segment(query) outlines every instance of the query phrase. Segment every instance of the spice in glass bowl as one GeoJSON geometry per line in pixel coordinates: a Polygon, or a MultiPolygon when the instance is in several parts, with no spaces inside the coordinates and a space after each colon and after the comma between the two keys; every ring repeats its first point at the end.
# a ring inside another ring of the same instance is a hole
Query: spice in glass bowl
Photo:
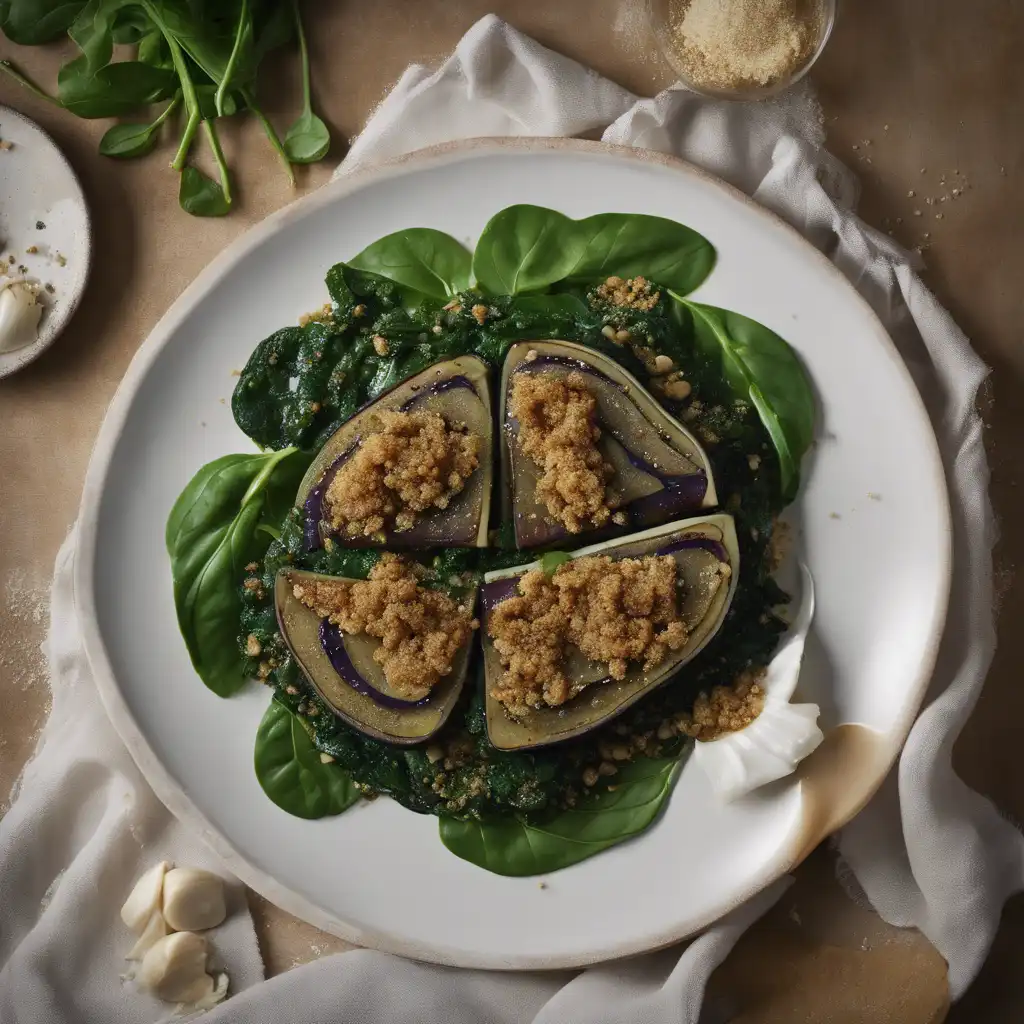
{"type": "Polygon", "coordinates": [[[827,18],[827,6],[823,0],[668,0],[665,39],[678,70],[696,87],[725,92],[769,89],[776,84],[790,80],[807,65],[821,44],[827,18]]]}

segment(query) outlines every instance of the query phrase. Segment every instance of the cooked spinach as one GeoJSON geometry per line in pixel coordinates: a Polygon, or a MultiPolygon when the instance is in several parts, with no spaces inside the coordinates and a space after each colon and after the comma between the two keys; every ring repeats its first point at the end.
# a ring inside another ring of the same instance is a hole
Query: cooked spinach
{"type": "Polygon", "coordinates": [[[272,700],[257,730],[254,757],[255,772],[260,786],[273,803],[289,813],[302,818],[312,819],[341,814],[360,799],[360,793],[344,769],[333,763],[324,763],[320,753],[313,744],[304,721],[277,700],[272,700]]]}
{"type": "Polygon", "coordinates": [[[228,455],[204,466],[192,479],[174,505],[166,526],[166,545],[170,558],[177,618],[193,664],[202,681],[219,696],[230,696],[246,682],[245,661],[237,643],[239,617],[243,607],[239,587],[247,565],[262,560],[273,537],[260,527],[277,527],[284,519],[310,457],[294,449],[285,449],[264,455],[228,455]]]}
{"type": "MultiPolygon", "coordinates": [[[[11,41],[29,46],[52,41],[66,31],[80,52],[58,71],[56,100],[20,73],[9,60],[0,61],[1,70],[44,97],[85,118],[122,117],[154,103],[179,97],[185,113],[179,145],[171,166],[182,175],[178,196],[183,210],[198,216],[222,216],[232,205],[230,174],[221,148],[215,121],[238,110],[248,110],[258,119],[291,178],[293,163],[308,163],[323,158],[331,144],[328,128],[311,109],[308,53],[297,4],[269,0],[82,0],[8,0],[0,3],[0,28],[11,41]],[[255,100],[259,67],[266,54],[286,44],[298,36],[303,87],[303,109],[283,142],[255,100]],[[216,183],[188,165],[188,159],[201,124],[219,172],[216,183]],[[115,60],[115,44],[135,47],[134,59],[115,60]]],[[[149,125],[114,126],[102,139],[100,153],[121,159],[145,155],[154,147],[159,126],[179,109],[176,99],[149,125]]]]}
{"type": "Polygon", "coordinates": [[[508,876],[528,876],[552,872],[579,862],[640,834],[654,821],[670,792],[680,764],[679,757],[666,758],[645,758],[626,765],[611,780],[612,784],[586,793],[571,807],[540,823],[534,823],[522,815],[489,822],[442,817],[439,824],[440,839],[447,848],[461,858],[495,873],[508,876]]]}
{"type": "Polygon", "coordinates": [[[737,396],[750,401],[766,429],[778,454],[783,495],[788,501],[795,497],[799,484],[800,462],[813,440],[815,413],[814,401],[809,379],[797,355],[785,341],[767,327],[738,313],[674,297],[689,314],[694,344],[716,364],[722,377],[737,396]]]}

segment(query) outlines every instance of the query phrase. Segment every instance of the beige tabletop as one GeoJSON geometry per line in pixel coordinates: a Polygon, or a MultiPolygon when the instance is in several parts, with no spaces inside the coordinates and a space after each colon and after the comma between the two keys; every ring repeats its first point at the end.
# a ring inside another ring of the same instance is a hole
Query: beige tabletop
{"type": "MultiPolygon", "coordinates": [[[[1024,819],[1024,778],[1019,759],[1024,690],[1019,684],[1024,594],[1013,573],[1024,544],[1024,499],[1016,488],[1024,460],[1021,325],[1024,320],[1024,178],[1024,84],[1018,47],[1024,36],[1024,5],[1014,0],[849,0],[843,4],[834,38],[812,77],[824,107],[830,148],[858,170],[863,182],[862,214],[909,246],[922,246],[929,282],[994,370],[984,405],[992,465],[992,494],[1005,531],[997,552],[997,581],[1001,604],[1001,642],[984,695],[955,750],[955,764],[966,779],[1016,820],[1024,819]],[[924,202],[950,192],[955,179],[962,192],[941,205],[924,202]]],[[[0,101],[28,113],[54,135],[82,179],[93,214],[96,253],[91,283],[73,323],[54,347],[32,366],[0,384],[0,708],[0,810],[46,716],[49,694],[38,648],[45,626],[48,583],[55,554],[74,519],[90,447],[108,402],[138,345],[177,294],[224,245],[294,196],[255,126],[228,126],[224,143],[237,174],[240,208],[224,220],[195,220],[180,212],[165,150],[143,161],[115,163],[96,155],[96,143],[108,124],[77,120],[1,80],[0,101]]],[[[743,940],[712,980],[744,1024],[815,1022],[1016,1022],[1024,1018],[1024,974],[1017,963],[1024,943],[1024,900],[1011,901],[989,962],[967,997],[949,1011],[943,960],[919,934],[887,927],[837,880],[834,857],[823,847],[799,869],[795,887],[743,940]]],[[[371,3],[310,3],[310,29],[316,97],[337,141],[328,161],[299,175],[301,191],[325,182],[335,161],[408,62],[437,64],[478,16],[494,10],[521,29],[638,92],[650,93],[672,81],[647,32],[644,0],[377,0],[371,3]]],[[[267,967],[275,973],[345,946],[251,896],[267,967]]],[[[43,82],[52,84],[65,48],[16,49],[0,37],[0,56],[12,58],[43,82]]],[[[280,125],[295,115],[295,63],[282,61],[265,102],[280,125]]]]}

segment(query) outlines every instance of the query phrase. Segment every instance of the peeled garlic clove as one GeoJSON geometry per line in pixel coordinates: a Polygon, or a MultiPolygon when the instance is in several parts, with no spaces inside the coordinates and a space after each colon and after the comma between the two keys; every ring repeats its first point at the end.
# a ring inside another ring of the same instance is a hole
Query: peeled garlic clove
{"type": "Polygon", "coordinates": [[[165,861],[161,861],[139,878],[121,910],[121,918],[128,927],[137,933],[142,933],[146,928],[154,912],[160,910],[164,878],[171,865],[165,861]]]}
{"type": "Polygon", "coordinates": [[[27,346],[36,340],[38,327],[43,307],[38,301],[38,287],[24,280],[17,280],[0,287],[0,352],[8,352],[27,346]]]}
{"type": "Polygon", "coordinates": [[[227,995],[229,984],[229,979],[226,973],[220,972],[215,979],[208,974],[203,984],[203,993],[181,1007],[182,1012],[189,1013],[208,1010],[225,999],[227,995]]]}
{"type": "Polygon", "coordinates": [[[155,910],[151,916],[144,930],[131,950],[125,958],[132,961],[142,960],[150,948],[159,940],[169,934],[170,930],[160,910],[155,910]]]}
{"type": "Polygon", "coordinates": [[[226,917],[224,884],[221,878],[209,872],[190,868],[176,868],[168,872],[164,880],[162,905],[164,917],[172,929],[179,931],[202,931],[219,925],[226,917]]]}
{"type": "Polygon", "coordinates": [[[206,940],[202,936],[189,932],[177,932],[158,940],[145,954],[136,977],[140,984],[152,991],[157,997],[168,1002],[191,1003],[208,995],[210,978],[206,972],[207,952],[206,940]]]}

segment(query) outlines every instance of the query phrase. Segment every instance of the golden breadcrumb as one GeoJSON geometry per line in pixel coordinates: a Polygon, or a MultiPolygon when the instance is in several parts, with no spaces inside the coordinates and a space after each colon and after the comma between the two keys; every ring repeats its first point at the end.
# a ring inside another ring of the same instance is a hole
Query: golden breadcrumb
{"type": "Polygon", "coordinates": [[[690,715],[680,714],[676,719],[675,724],[678,731],[696,740],[710,741],[728,733],[740,730],[752,723],[762,711],[766,696],[761,684],[765,673],[764,669],[744,671],[737,677],[732,686],[717,686],[709,694],[700,693],[690,715]]]}
{"type": "Polygon", "coordinates": [[[677,592],[677,564],[671,556],[647,556],[643,558],[614,560],[606,555],[574,559],[560,566],[550,578],[540,569],[526,573],[519,582],[519,593],[496,606],[488,619],[488,630],[506,672],[490,694],[516,715],[531,708],[562,705],[587,685],[566,677],[564,662],[571,644],[589,660],[607,665],[609,677],[623,679],[631,662],[642,663],[644,670],[653,669],[688,641],[687,627],[679,616],[677,592]]]}
{"type": "Polygon", "coordinates": [[[602,526],[611,515],[606,498],[606,485],[614,470],[604,459],[596,444],[601,432],[596,425],[596,400],[588,390],[582,374],[574,372],[564,377],[549,373],[520,373],[515,375],[509,402],[510,411],[519,423],[518,443],[524,454],[543,470],[536,488],[536,501],[545,506],[550,516],[571,533],[580,533],[584,528],[602,526]]]}
{"type": "Polygon", "coordinates": [[[656,306],[660,298],[660,292],[652,290],[651,284],[641,276],[625,280],[620,277],[614,276],[609,278],[597,288],[596,293],[599,298],[613,305],[643,311],[650,311],[656,306]]]}
{"type": "Polygon", "coordinates": [[[412,528],[418,515],[431,509],[445,509],[454,495],[462,491],[468,478],[478,467],[481,442],[478,436],[449,426],[440,415],[430,412],[398,412],[383,410],[376,414],[373,432],[366,436],[353,456],[343,465],[327,488],[325,496],[325,519],[333,529],[350,537],[373,536],[389,528],[400,532],[412,528]]]}
{"type": "Polygon", "coordinates": [[[423,699],[442,678],[451,673],[454,656],[469,640],[478,623],[467,604],[459,604],[444,592],[420,586],[410,564],[397,556],[386,552],[371,571],[367,581],[314,580],[304,579],[292,583],[295,597],[319,616],[327,618],[347,634],[365,634],[382,640],[373,657],[382,667],[389,686],[402,697],[409,700],[423,699]]]}

